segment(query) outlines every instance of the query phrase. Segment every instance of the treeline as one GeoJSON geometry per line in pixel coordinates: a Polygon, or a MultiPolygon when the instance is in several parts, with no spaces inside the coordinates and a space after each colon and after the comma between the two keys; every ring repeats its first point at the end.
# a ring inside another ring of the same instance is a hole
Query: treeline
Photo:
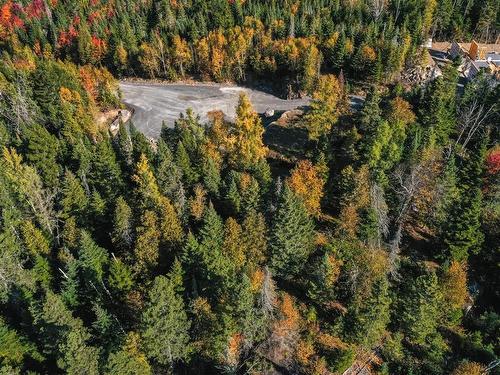
{"type": "Polygon", "coordinates": [[[79,2],[58,0],[4,1],[0,9],[0,46],[12,53],[27,45],[36,55],[51,54],[59,58],[68,58],[81,64],[105,65],[118,76],[138,76],[151,78],[182,79],[188,75],[218,81],[245,81],[249,74],[254,78],[268,79],[278,77],[285,81],[281,90],[288,90],[288,94],[301,91],[312,92],[320,71],[337,73],[342,69],[352,79],[391,82],[407,63],[419,60],[418,48],[427,37],[446,39],[493,41],[498,37],[498,0],[476,1],[429,0],[393,1],[368,0],[360,1],[328,0],[281,1],[234,0],[170,0],[137,2],[124,0],[79,2]]]}
{"type": "Polygon", "coordinates": [[[173,129],[164,128],[156,145],[131,126],[122,125],[115,138],[95,124],[94,112],[119,105],[117,84],[106,70],[54,60],[48,51],[40,57],[25,48],[0,60],[0,368],[3,374],[39,374],[267,373],[274,371],[305,374],[341,373],[372,358],[370,367],[379,374],[480,374],[498,355],[498,171],[498,87],[482,75],[456,97],[457,75],[453,66],[426,88],[405,94],[398,85],[390,89],[372,88],[361,112],[351,113],[343,81],[330,74],[319,78],[310,111],[299,121],[310,137],[304,158],[287,169],[272,170],[268,162],[262,123],[246,96],[240,96],[234,123],[226,122],[222,113],[213,112],[205,125],[190,110],[179,118],[173,129]]]}

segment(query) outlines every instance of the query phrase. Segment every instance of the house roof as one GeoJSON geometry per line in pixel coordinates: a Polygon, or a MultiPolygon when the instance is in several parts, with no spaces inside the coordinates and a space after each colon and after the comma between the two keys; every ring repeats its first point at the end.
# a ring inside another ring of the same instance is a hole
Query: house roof
{"type": "MultiPolygon", "coordinates": [[[[488,52],[494,52],[492,51],[499,52],[500,52],[500,44],[487,44],[477,43],[477,44],[479,48],[488,52]]],[[[464,50],[469,51],[472,43],[468,43],[458,42],[458,43],[464,50]]]]}
{"type": "Polygon", "coordinates": [[[449,42],[433,42],[432,45],[432,50],[443,52],[447,52],[450,47],[451,47],[451,43],[449,42]]]}
{"type": "Polygon", "coordinates": [[[489,67],[489,63],[488,62],[484,60],[479,60],[481,61],[474,61],[472,64],[479,69],[482,68],[487,68],[489,67]]]}
{"type": "Polygon", "coordinates": [[[500,52],[495,52],[491,53],[492,52],[488,53],[487,52],[486,59],[491,59],[492,62],[500,61],[500,52]]]}

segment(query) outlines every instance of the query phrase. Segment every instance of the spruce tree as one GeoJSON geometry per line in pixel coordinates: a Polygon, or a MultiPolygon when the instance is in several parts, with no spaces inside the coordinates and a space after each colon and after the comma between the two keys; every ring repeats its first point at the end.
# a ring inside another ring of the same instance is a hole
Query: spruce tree
{"type": "Polygon", "coordinates": [[[403,289],[403,295],[401,295],[400,308],[398,312],[397,318],[403,331],[410,341],[416,344],[424,345],[427,339],[436,333],[437,326],[440,320],[442,312],[440,310],[442,295],[439,289],[437,275],[433,272],[429,272],[417,277],[414,281],[409,281],[407,289],[403,289]]]}
{"type": "Polygon", "coordinates": [[[189,329],[191,324],[186,313],[183,299],[179,292],[181,285],[178,284],[178,275],[170,273],[168,278],[163,276],[157,276],[149,293],[149,298],[142,316],[144,346],[147,352],[148,357],[160,364],[172,366],[178,361],[187,359],[190,351],[189,342],[189,329]]]}
{"type": "Polygon", "coordinates": [[[272,223],[270,233],[270,261],[271,265],[279,276],[286,278],[291,278],[297,275],[302,269],[307,259],[314,247],[314,225],[303,204],[299,198],[285,185],[282,192],[275,217],[272,223]]]}

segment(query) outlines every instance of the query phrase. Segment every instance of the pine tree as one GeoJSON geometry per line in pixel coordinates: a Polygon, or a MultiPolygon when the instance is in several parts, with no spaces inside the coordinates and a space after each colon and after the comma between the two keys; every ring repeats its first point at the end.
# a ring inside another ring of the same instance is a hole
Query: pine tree
{"type": "Polygon", "coordinates": [[[332,67],[338,70],[340,70],[344,65],[344,63],[346,55],[346,37],[344,32],[342,32],[338,38],[333,48],[331,60],[332,67]]]}
{"type": "Polygon", "coordinates": [[[133,234],[132,211],[128,204],[121,195],[116,201],[116,205],[114,213],[113,222],[113,226],[112,239],[114,246],[123,251],[129,249],[132,244],[133,240],[133,234]]]}
{"type": "Polygon", "coordinates": [[[438,146],[443,146],[447,144],[455,128],[456,85],[458,76],[455,66],[450,66],[446,68],[442,77],[438,77],[429,87],[426,92],[420,107],[420,116],[422,124],[428,129],[428,142],[436,141],[438,146]]]}
{"type": "Polygon", "coordinates": [[[356,306],[350,309],[345,327],[347,336],[350,336],[367,348],[371,348],[379,343],[386,330],[386,327],[390,320],[389,311],[391,300],[389,296],[389,284],[386,276],[377,281],[373,285],[370,297],[359,306],[356,306]]]}
{"type": "Polygon", "coordinates": [[[88,198],[80,182],[72,172],[68,170],[65,174],[65,177],[63,182],[62,191],[63,196],[61,201],[62,209],[61,214],[63,218],[67,218],[71,216],[78,218],[79,223],[83,223],[84,219],[83,215],[88,204],[88,198]]]}
{"type": "Polygon", "coordinates": [[[484,160],[486,136],[481,139],[477,139],[469,146],[471,149],[468,157],[461,159],[461,165],[459,169],[458,184],[458,193],[450,206],[442,231],[443,240],[446,247],[445,254],[445,258],[458,261],[462,261],[467,260],[468,256],[478,252],[484,239],[484,235],[481,229],[482,193],[481,189],[484,167],[484,160]]]}
{"type": "Polygon", "coordinates": [[[92,160],[92,167],[90,168],[91,182],[97,189],[107,202],[111,202],[121,191],[123,183],[121,170],[117,161],[115,153],[109,140],[105,139],[100,142],[96,145],[92,160]]]}
{"type": "Polygon", "coordinates": [[[109,261],[109,258],[106,250],[98,246],[91,237],[89,233],[83,230],[81,233],[79,253],[79,261],[82,269],[87,279],[102,282],[105,270],[109,261]]]}
{"type": "Polygon", "coordinates": [[[417,277],[409,286],[402,296],[401,306],[397,318],[403,331],[410,341],[416,344],[424,345],[427,339],[436,333],[436,329],[440,319],[441,313],[440,309],[442,296],[440,291],[436,274],[432,272],[417,277]]]}
{"type": "Polygon", "coordinates": [[[99,349],[87,343],[91,336],[80,319],[73,317],[71,311],[66,308],[61,298],[56,294],[49,292],[43,305],[42,321],[42,329],[49,334],[43,340],[49,340],[49,345],[54,345],[54,341],[58,343],[56,350],[58,368],[64,370],[67,374],[74,375],[82,374],[99,375],[99,349]]]}
{"type": "Polygon", "coordinates": [[[281,195],[277,211],[270,232],[270,243],[271,265],[279,276],[287,278],[291,278],[299,273],[303,267],[314,246],[314,225],[303,204],[299,198],[291,191],[289,187],[285,186],[281,195]]]}
{"type": "MultiPolygon", "coordinates": [[[[224,226],[221,219],[215,210],[212,204],[209,204],[204,216],[202,228],[199,235],[200,245],[198,250],[200,254],[203,267],[204,276],[208,281],[213,283],[218,281],[227,280],[230,274],[231,267],[227,259],[223,254],[222,249],[224,242],[224,226]]],[[[221,285],[213,285],[216,287],[221,285]]]]}
{"type": "Polygon", "coordinates": [[[182,177],[182,172],[179,167],[175,164],[173,155],[167,143],[161,138],[158,143],[158,147],[156,155],[156,174],[159,188],[162,193],[173,200],[175,193],[180,188],[182,177]]]}
{"type": "Polygon", "coordinates": [[[168,278],[163,276],[156,277],[149,293],[149,298],[142,317],[144,346],[147,351],[147,355],[161,365],[168,365],[173,366],[177,361],[187,359],[190,350],[189,345],[189,329],[191,324],[186,313],[183,299],[179,293],[178,275],[170,273],[168,278]]]}
{"type": "Polygon", "coordinates": [[[203,176],[203,181],[204,185],[209,193],[211,193],[214,197],[218,197],[219,193],[219,190],[221,182],[220,170],[219,169],[212,158],[208,157],[202,172],[203,176]]]}
{"type": "Polygon", "coordinates": [[[131,271],[129,267],[118,258],[114,258],[111,262],[109,270],[109,275],[108,279],[109,285],[117,292],[118,296],[131,290],[134,284],[131,271]]]}
{"type": "Polygon", "coordinates": [[[60,147],[58,139],[47,131],[46,128],[40,125],[33,125],[27,129],[25,133],[26,145],[26,160],[36,167],[45,184],[53,189],[57,185],[61,169],[58,163],[58,160],[60,147]]]}
{"type": "Polygon", "coordinates": [[[189,186],[195,184],[199,179],[199,174],[193,166],[190,159],[189,155],[186,150],[183,143],[179,141],[177,148],[175,158],[175,163],[180,169],[182,173],[183,177],[183,181],[189,186]]]}

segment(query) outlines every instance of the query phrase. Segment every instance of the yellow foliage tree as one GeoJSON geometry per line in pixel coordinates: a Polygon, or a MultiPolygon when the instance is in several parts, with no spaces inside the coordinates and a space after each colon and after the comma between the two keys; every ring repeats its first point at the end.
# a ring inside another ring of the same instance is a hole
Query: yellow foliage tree
{"type": "Polygon", "coordinates": [[[235,219],[230,217],[227,220],[225,224],[225,234],[223,250],[226,255],[230,260],[230,264],[234,266],[236,270],[240,270],[244,266],[246,259],[244,246],[242,242],[242,229],[235,219]]]}
{"type": "Polygon", "coordinates": [[[180,37],[179,35],[175,35],[173,39],[173,43],[172,47],[173,53],[174,63],[178,68],[180,72],[181,77],[184,77],[185,73],[185,69],[189,67],[189,65],[192,60],[192,56],[191,51],[187,42],[180,37]]]}
{"type": "Polygon", "coordinates": [[[313,140],[319,139],[322,135],[326,134],[337,121],[340,115],[348,110],[348,104],[342,88],[339,83],[337,78],[331,74],[320,77],[317,89],[313,94],[313,98],[310,111],[304,117],[304,121],[309,133],[309,138],[313,140]]]}
{"type": "Polygon", "coordinates": [[[292,172],[291,176],[287,179],[287,183],[293,192],[302,199],[306,208],[311,215],[318,217],[321,215],[321,207],[320,205],[323,194],[324,181],[320,176],[315,166],[308,160],[302,160],[297,165],[292,172]]]}
{"type": "Polygon", "coordinates": [[[446,303],[453,309],[460,309],[464,304],[468,296],[467,287],[467,274],[466,265],[457,261],[453,261],[444,276],[444,279],[442,283],[443,296],[446,303]]]}
{"type": "Polygon", "coordinates": [[[231,164],[241,169],[247,169],[261,160],[267,155],[267,149],[263,143],[262,137],[264,130],[259,115],[255,112],[247,95],[241,92],[236,112],[237,117],[235,122],[232,126],[231,132],[234,137],[234,147],[229,156],[231,164]]]}
{"type": "Polygon", "coordinates": [[[462,363],[453,371],[451,375],[481,375],[485,373],[485,367],[479,364],[480,363],[470,362],[467,361],[462,363]]]}

